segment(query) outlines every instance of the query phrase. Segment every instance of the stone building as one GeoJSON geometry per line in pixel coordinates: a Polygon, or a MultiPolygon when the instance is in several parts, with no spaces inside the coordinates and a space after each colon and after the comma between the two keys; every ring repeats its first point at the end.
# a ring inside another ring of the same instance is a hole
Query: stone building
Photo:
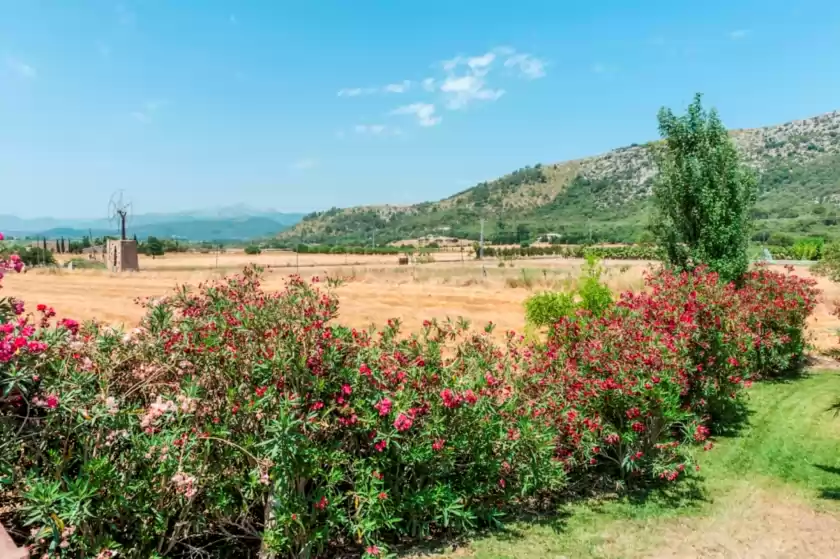
{"type": "Polygon", "coordinates": [[[133,271],[138,271],[139,269],[137,242],[133,240],[108,240],[106,248],[106,264],[111,272],[133,271]]]}

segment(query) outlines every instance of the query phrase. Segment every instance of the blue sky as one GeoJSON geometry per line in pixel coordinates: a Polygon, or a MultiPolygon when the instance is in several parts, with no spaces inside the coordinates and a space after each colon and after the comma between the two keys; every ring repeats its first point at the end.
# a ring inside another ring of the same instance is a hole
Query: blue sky
{"type": "Polygon", "coordinates": [[[730,127],[754,127],[840,109],[840,2],[762,0],[688,2],[607,0],[590,2],[457,0],[205,1],[69,1],[1,0],[0,11],[0,212],[22,216],[103,217],[111,191],[124,188],[139,213],[206,208],[237,204],[296,212],[368,203],[406,203],[440,198],[528,164],[556,162],[656,138],[655,112],[662,104],[681,110],[699,90],[730,127]]]}

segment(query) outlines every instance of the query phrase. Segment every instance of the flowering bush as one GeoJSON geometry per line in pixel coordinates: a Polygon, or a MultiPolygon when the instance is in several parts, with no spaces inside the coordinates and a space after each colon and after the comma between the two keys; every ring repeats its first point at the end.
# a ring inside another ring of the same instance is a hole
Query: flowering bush
{"type": "Polygon", "coordinates": [[[334,324],[339,302],[327,291],[293,276],[280,294],[261,291],[257,269],[248,269],[241,275],[143,303],[147,312],[139,327],[128,332],[66,319],[56,322],[54,310],[39,304],[37,324],[21,314],[2,325],[16,347],[0,365],[3,478],[20,504],[14,524],[29,531],[32,551],[51,556],[184,556],[210,551],[220,557],[261,550],[261,556],[319,556],[334,548],[349,546],[370,556],[384,555],[398,538],[462,531],[498,522],[507,511],[597,484],[677,480],[691,464],[691,445],[709,437],[708,419],[753,376],[793,361],[814,289],[793,277],[760,271],[739,290],[702,271],[676,276],[664,271],[649,278],[649,293],[624,295],[617,304],[599,307],[599,316],[581,309],[587,320],[561,319],[545,344],[528,344],[511,332],[500,347],[486,334],[471,334],[466,323],[426,322],[418,336],[401,335],[399,321],[391,321],[380,331],[357,331],[334,324]],[[780,298],[786,303],[779,312],[760,304],[780,298]]]}
{"type": "Polygon", "coordinates": [[[444,358],[444,347],[464,333],[450,324],[429,323],[420,337],[401,338],[395,321],[375,335],[328,324],[338,310],[335,298],[294,277],[284,292],[273,296],[259,290],[258,276],[250,270],[245,275],[189,293],[147,303],[148,313],[140,328],[125,335],[107,328],[62,328],[63,336],[52,341],[57,357],[42,368],[40,386],[18,444],[24,519],[41,551],[94,554],[106,549],[136,555],[187,553],[192,547],[222,538],[216,546],[233,550],[256,538],[268,552],[320,555],[328,544],[373,546],[384,553],[387,535],[426,535],[435,530],[461,530],[491,522],[522,499],[560,491],[566,478],[563,463],[555,458],[554,428],[540,420],[516,384],[514,356],[506,356],[484,336],[471,336],[449,346],[452,355],[444,358]]]}

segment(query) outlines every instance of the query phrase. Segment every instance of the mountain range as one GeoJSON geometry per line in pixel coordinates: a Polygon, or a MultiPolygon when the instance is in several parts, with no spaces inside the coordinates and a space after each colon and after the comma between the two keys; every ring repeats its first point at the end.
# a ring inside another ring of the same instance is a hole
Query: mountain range
{"type": "MultiPolygon", "coordinates": [[[[153,213],[130,215],[127,221],[127,234],[142,239],[152,236],[196,241],[203,240],[243,240],[270,237],[298,222],[303,214],[278,212],[274,210],[258,210],[241,204],[217,209],[166,213],[153,213]]],[[[113,235],[118,233],[117,222],[106,219],[19,218],[11,215],[0,215],[0,231],[11,237],[79,238],[90,233],[94,236],[113,235]]]]}
{"type": "MultiPolygon", "coordinates": [[[[297,225],[279,234],[279,238],[287,241],[367,243],[375,230],[376,240],[383,242],[434,235],[478,239],[483,219],[485,237],[496,242],[524,242],[552,233],[569,242],[632,242],[649,235],[650,195],[657,172],[650,149],[656,142],[641,145],[635,144],[583,159],[524,167],[498,179],[482,183],[442,200],[402,206],[389,205],[337,208],[305,215],[297,225]]],[[[836,237],[840,199],[840,114],[836,111],[805,119],[760,128],[729,131],[745,162],[755,170],[759,179],[759,197],[753,212],[755,230],[754,241],[786,240],[800,236],[836,237]]]]}

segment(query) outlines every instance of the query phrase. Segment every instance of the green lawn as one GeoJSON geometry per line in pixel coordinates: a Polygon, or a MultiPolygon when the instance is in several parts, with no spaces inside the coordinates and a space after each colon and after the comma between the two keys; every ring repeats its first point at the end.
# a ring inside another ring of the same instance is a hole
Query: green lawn
{"type": "Polygon", "coordinates": [[[694,480],[675,485],[667,491],[609,501],[566,506],[551,520],[514,523],[505,531],[475,538],[463,547],[443,553],[440,557],[475,557],[480,559],[590,557],[602,558],[759,556],[791,556],[830,557],[840,544],[840,418],[827,410],[840,394],[840,373],[833,371],[814,372],[795,381],[757,384],[750,391],[748,424],[736,435],[717,439],[715,449],[700,456],[701,470],[694,480]],[[814,544],[814,533],[831,535],[836,541],[821,540],[814,544]],[[681,541],[682,551],[673,551],[674,541],[681,541]]]}

